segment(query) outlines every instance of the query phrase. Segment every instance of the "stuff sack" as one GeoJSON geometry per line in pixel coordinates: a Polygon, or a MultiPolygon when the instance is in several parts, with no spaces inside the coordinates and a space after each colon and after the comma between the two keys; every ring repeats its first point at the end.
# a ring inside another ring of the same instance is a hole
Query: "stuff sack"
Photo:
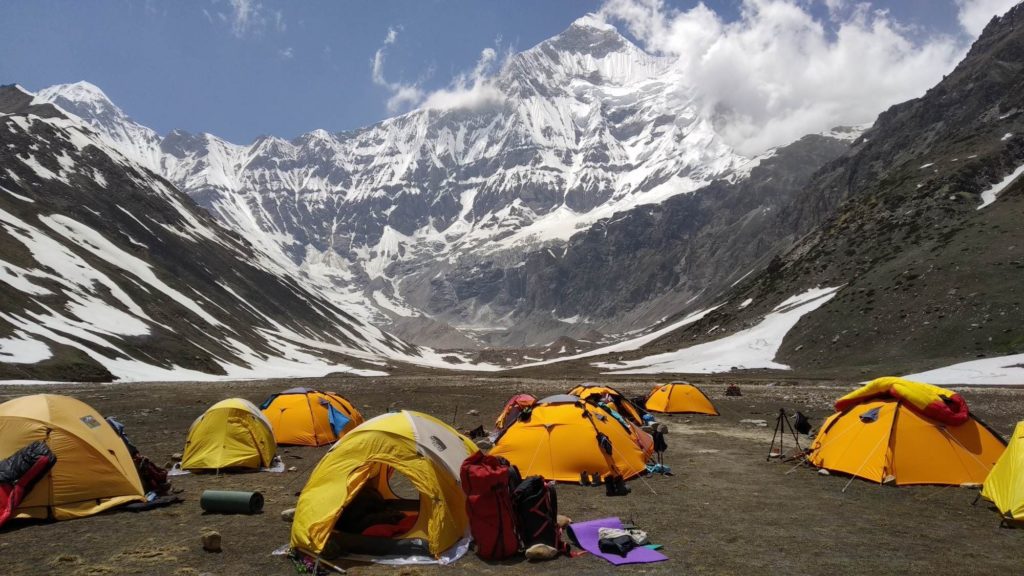
{"type": "Polygon", "coordinates": [[[47,474],[56,462],[56,457],[43,441],[36,441],[19,450],[8,458],[0,462],[0,527],[14,514],[23,499],[31,490],[36,483],[47,474]]]}
{"type": "Polygon", "coordinates": [[[560,552],[567,552],[567,546],[562,540],[561,531],[557,523],[557,499],[554,482],[546,483],[541,476],[530,476],[521,482],[513,493],[519,532],[525,548],[538,544],[545,544],[554,548],[560,552]]]}
{"type": "Polygon", "coordinates": [[[462,487],[467,496],[467,512],[472,536],[476,543],[476,550],[479,557],[486,560],[498,560],[514,556],[520,550],[520,540],[516,525],[516,513],[513,503],[511,487],[520,484],[520,475],[517,468],[503,458],[487,455],[482,452],[471,454],[462,464],[460,474],[462,487]]]}

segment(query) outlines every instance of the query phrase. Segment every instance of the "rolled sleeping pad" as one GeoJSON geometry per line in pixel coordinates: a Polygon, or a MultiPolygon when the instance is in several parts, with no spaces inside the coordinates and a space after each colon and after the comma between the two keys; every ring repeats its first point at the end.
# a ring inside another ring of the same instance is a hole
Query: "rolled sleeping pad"
{"type": "Polygon", "coordinates": [[[200,505],[205,512],[231,514],[256,514],[262,511],[264,499],[260,492],[206,490],[201,494],[200,505]]]}

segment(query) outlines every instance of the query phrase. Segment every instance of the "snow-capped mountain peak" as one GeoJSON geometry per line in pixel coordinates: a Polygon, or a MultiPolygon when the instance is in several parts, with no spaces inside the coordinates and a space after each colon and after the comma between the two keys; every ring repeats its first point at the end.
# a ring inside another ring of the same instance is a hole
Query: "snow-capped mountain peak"
{"type": "Polygon", "coordinates": [[[475,294],[456,294],[447,275],[464,266],[470,275],[514,263],[528,252],[561,244],[574,234],[615,213],[690,192],[718,178],[743,176],[745,159],[724,144],[681,87],[669,59],[648,54],[594,15],[582,17],[560,34],[512,57],[492,83],[505,96],[500,106],[446,110],[421,109],[357,130],[337,134],[318,129],[289,141],[270,136],[239,146],[212,136],[175,131],[162,138],[117,110],[96,104],[102,91],[68,85],[45,90],[37,96],[82,117],[116,148],[175,183],[227,225],[246,237],[274,262],[328,292],[357,315],[370,321],[395,320],[396,310],[413,310],[407,316],[485,328],[506,326],[516,303],[482,303],[475,294]]]}
{"type": "Polygon", "coordinates": [[[161,139],[155,131],[134,121],[112,102],[100,88],[86,81],[80,81],[70,84],[60,84],[43,89],[35,94],[34,103],[52,103],[65,112],[82,120],[99,133],[101,137],[127,157],[136,162],[158,173],[160,172],[160,157],[159,144],[161,139]]]}

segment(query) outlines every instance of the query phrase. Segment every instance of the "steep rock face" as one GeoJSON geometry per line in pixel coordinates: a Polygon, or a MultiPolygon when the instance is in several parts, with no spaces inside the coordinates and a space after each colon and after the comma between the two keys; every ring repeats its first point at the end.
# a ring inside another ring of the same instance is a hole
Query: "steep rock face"
{"type": "Polygon", "coordinates": [[[977,358],[1024,352],[1024,340],[1021,336],[1024,230],[1020,225],[1024,205],[1024,115],[1024,6],[1020,5],[989,25],[961,64],[923,97],[889,108],[847,154],[822,171],[783,215],[793,223],[810,222],[829,212],[828,204],[842,202],[832,217],[789,252],[721,298],[723,306],[696,323],[656,341],[632,356],[644,356],[714,339],[724,332],[734,332],[755,324],[782,300],[816,286],[843,286],[834,298],[806,316],[788,333],[778,353],[778,361],[800,369],[844,371],[857,367],[865,374],[900,373],[977,358]],[[706,333],[713,326],[720,327],[713,338],[706,333]]]}
{"type": "Polygon", "coordinates": [[[572,234],[618,212],[695,190],[719,178],[741,179],[750,162],[724,145],[690,99],[669,61],[643,52],[607,25],[587,16],[556,37],[511,58],[492,82],[492,97],[471,106],[445,109],[425,108],[352,132],[333,134],[318,130],[288,141],[268,136],[244,147],[211,136],[173,132],[164,138],[132,121],[95,88],[83,83],[45,89],[38,96],[82,117],[125,155],[167,178],[278,263],[329,292],[333,299],[364,318],[386,318],[406,326],[411,337],[423,329],[434,339],[445,325],[505,333],[524,300],[490,298],[497,290],[485,274],[479,286],[433,286],[456,266],[500,270],[522,263],[526,254],[551,246],[562,246],[572,234]]]}
{"type": "Polygon", "coordinates": [[[1,87],[0,92],[0,379],[103,380],[114,378],[143,379],[201,379],[213,376],[269,376],[277,374],[318,374],[382,365],[387,358],[416,360],[423,352],[349,315],[318,292],[296,282],[287,272],[236,234],[224,228],[173,186],[110,146],[86,125],[15,87],[1,87]]]}
{"type": "Polygon", "coordinates": [[[515,320],[522,333],[530,332],[534,339],[517,342],[520,347],[553,340],[560,334],[581,335],[595,329],[606,333],[655,324],[684,305],[699,306],[712,302],[720,292],[767,262],[806,233],[822,218],[794,221],[786,214],[816,171],[848,150],[848,140],[814,134],[774,152],[752,169],[749,177],[734,183],[719,180],[689,195],[675,196],[658,205],[641,206],[600,221],[586,231],[574,235],[563,248],[541,250],[529,255],[524,264],[502,269],[480,265],[460,266],[448,275],[450,287],[439,277],[433,279],[434,293],[452,295],[437,308],[455,306],[470,299],[519,310],[515,320]]]}

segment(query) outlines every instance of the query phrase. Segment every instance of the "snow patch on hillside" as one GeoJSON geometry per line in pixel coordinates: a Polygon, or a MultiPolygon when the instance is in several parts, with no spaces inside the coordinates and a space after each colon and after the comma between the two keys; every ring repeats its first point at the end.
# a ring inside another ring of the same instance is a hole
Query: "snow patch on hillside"
{"type": "Polygon", "coordinates": [[[22,364],[33,364],[51,358],[52,354],[49,347],[45,343],[26,337],[23,332],[16,331],[13,338],[0,338],[0,362],[22,364]]]}
{"type": "Polygon", "coordinates": [[[1000,193],[1024,173],[1024,165],[1021,165],[1009,175],[1001,181],[981,193],[982,204],[977,207],[977,210],[981,210],[994,202],[1000,193]]]}
{"type": "Polygon", "coordinates": [[[904,376],[905,379],[939,385],[953,385],[957,384],[974,385],[1024,385],[1024,353],[1006,356],[974,360],[904,376]]]}
{"type": "Polygon", "coordinates": [[[774,359],[785,336],[796,324],[802,316],[820,307],[833,297],[840,287],[815,288],[789,298],[780,304],[756,326],[717,340],[670,352],[617,363],[593,363],[597,367],[609,369],[611,374],[707,373],[728,372],[737,369],[751,369],[760,368],[788,370],[788,366],[775,362],[774,359]]]}

